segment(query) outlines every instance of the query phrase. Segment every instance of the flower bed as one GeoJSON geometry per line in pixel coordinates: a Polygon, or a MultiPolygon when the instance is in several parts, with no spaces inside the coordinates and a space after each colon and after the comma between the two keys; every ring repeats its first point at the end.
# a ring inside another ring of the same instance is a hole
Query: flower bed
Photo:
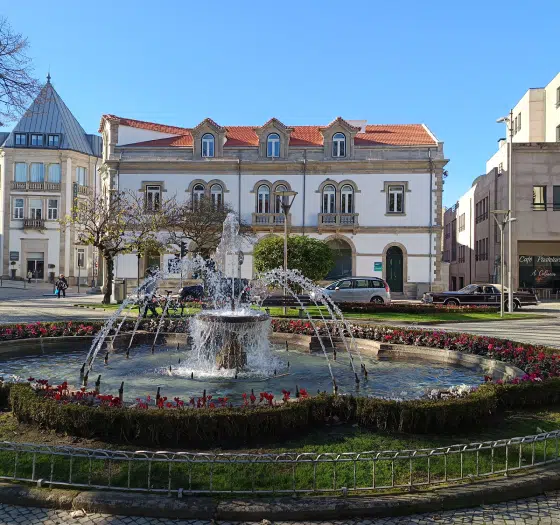
{"type": "Polygon", "coordinates": [[[82,336],[93,335],[102,327],[102,322],[79,322],[71,321],[69,322],[45,322],[23,323],[4,325],[0,326],[0,341],[4,341],[20,339],[47,337],[74,336],[82,336]]]}
{"type": "Polygon", "coordinates": [[[436,304],[413,304],[393,303],[389,305],[385,305],[373,303],[349,303],[343,302],[337,304],[343,313],[388,313],[411,314],[429,314],[454,313],[496,313],[497,308],[489,306],[448,306],[436,304]]]}

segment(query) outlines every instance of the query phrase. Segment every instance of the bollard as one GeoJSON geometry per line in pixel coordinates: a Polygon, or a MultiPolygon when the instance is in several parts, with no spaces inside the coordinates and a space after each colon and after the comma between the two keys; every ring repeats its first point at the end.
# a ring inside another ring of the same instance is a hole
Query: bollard
{"type": "Polygon", "coordinates": [[[121,382],[121,385],[119,389],[119,399],[122,404],[123,399],[124,389],[124,382],[125,381],[121,382]]]}

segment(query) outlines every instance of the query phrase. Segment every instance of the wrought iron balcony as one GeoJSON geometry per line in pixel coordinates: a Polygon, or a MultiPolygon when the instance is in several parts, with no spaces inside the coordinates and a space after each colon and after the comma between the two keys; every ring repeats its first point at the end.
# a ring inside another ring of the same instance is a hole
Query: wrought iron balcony
{"type": "Polygon", "coordinates": [[[352,229],[358,226],[358,213],[320,213],[318,222],[319,228],[333,227],[334,228],[345,228],[352,229]]]}
{"type": "Polygon", "coordinates": [[[23,228],[26,229],[33,229],[40,230],[45,229],[45,220],[43,219],[31,219],[27,218],[23,220],[23,228]]]}
{"type": "Polygon", "coordinates": [[[50,191],[61,192],[61,183],[47,182],[21,182],[11,181],[11,190],[28,191],[50,191]]]}

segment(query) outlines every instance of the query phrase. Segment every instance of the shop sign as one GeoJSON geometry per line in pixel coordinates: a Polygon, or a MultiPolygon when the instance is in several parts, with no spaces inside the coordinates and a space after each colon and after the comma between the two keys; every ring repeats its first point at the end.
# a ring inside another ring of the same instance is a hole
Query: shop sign
{"type": "Polygon", "coordinates": [[[525,256],[521,255],[523,256],[519,256],[519,262],[522,264],[532,264],[534,260],[538,264],[560,264],[560,256],[525,256]]]}
{"type": "Polygon", "coordinates": [[[19,261],[19,251],[10,251],[9,255],[10,257],[10,261],[19,261]]]}
{"type": "Polygon", "coordinates": [[[374,266],[373,271],[377,272],[381,272],[382,270],[382,262],[374,262],[374,266]]]}

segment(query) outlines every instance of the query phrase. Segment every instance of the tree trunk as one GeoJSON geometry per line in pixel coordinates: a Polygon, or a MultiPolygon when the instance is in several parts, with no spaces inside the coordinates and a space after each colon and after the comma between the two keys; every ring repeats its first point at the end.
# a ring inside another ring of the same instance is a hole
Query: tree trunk
{"type": "Polygon", "coordinates": [[[110,304],[111,297],[113,290],[114,266],[114,261],[111,255],[104,254],[106,272],[105,273],[105,293],[101,304],[110,304]]]}

